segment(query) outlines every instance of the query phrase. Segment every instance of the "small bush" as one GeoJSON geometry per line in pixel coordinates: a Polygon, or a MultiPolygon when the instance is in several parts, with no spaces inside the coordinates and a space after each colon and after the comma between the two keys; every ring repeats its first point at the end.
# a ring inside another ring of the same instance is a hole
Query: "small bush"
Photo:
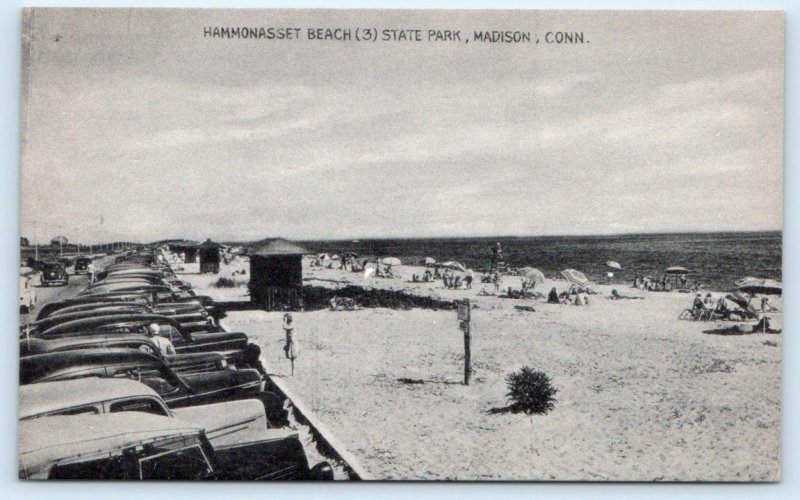
{"type": "Polygon", "coordinates": [[[552,386],[549,377],[544,373],[525,366],[520,371],[509,374],[506,379],[509,392],[507,394],[510,404],[509,409],[515,413],[524,413],[529,415],[545,413],[553,409],[555,400],[554,396],[558,390],[552,386]]]}
{"type": "Polygon", "coordinates": [[[214,286],[218,288],[232,288],[236,287],[236,284],[234,280],[230,278],[224,277],[220,277],[217,281],[214,286]]]}

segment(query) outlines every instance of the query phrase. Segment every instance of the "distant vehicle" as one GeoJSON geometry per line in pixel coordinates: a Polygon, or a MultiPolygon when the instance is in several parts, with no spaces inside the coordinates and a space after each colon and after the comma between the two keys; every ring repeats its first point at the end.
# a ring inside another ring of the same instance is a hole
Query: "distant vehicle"
{"type": "Polygon", "coordinates": [[[41,276],[40,281],[43,287],[55,284],[63,285],[67,285],[69,281],[69,277],[63,264],[59,262],[46,262],[41,265],[41,276]]]}
{"type": "Polygon", "coordinates": [[[280,437],[239,445],[212,447],[202,428],[179,419],[139,412],[122,412],[97,415],[52,416],[19,422],[19,479],[196,480],[202,479],[223,480],[309,480],[332,479],[333,475],[329,464],[323,462],[310,469],[298,436],[282,430],[274,430],[280,437]]]}
{"type": "Polygon", "coordinates": [[[75,259],[74,270],[74,274],[84,274],[89,273],[87,269],[90,263],[92,263],[92,258],[84,256],[80,256],[75,259]]]}
{"type": "Polygon", "coordinates": [[[19,276],[19,299],[20,313],[26,314],[33,310],[36,306],[37,296],[34,288],[30,284],[30,280],[28,276],[19,276]]]}

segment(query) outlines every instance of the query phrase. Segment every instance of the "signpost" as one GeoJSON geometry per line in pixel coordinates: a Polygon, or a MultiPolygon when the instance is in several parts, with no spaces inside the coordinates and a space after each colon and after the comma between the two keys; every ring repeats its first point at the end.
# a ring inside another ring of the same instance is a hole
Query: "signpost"
{"type": "Polygon", "coordinates": [[[464,347],[465,351],[464,360],[464,385],[469,385],[471,373],[471,348],[470,344],[471,340],[470,324],[471,318],[471,306],[469,298],[461,301],[457,301],[457,318],[459,321],[459,327],[464,333],[464,347]]]}

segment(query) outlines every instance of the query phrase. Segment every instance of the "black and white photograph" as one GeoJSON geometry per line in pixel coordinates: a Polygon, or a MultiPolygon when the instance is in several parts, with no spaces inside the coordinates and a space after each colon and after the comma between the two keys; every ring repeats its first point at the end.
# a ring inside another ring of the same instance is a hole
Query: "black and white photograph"
{"type": "Polygon", "coordinates": [[[784,17],[783,11],[681,11],[71,8],[32,7],[21,13],[19,323],[11,350],[19,343],[18,477],[23,480],[134,480],[730,482],[781,482],[783,321],[784,17]]]}

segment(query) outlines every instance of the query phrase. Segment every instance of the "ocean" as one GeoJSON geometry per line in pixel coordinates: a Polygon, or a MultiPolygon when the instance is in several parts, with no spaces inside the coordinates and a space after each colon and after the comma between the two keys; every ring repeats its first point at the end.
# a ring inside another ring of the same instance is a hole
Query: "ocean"
{"type": "Polygon", "coordinates": [[[762,277],[782,280],[782,232],[738,232],[728,233],[636,234],[603,236],[574,236],[400,239],[372,239],[329,241],[307,241],[300,243],[313,252],[336,254],[354,252],[364,257],[399,257],[404,264],[417,264],[426,257],[433,257],[439,262],[456,260],[477,271],[488,270],[492,253],[491,249],[497,241],[501,243],[507,265],[518,267],[528,266],[538,268],[549,278],[560,277],[560,271],[569,268],[577,269],[596,281],[605,282],[608,272],[614,272],[613,282],[632,282],[635,275],[661,278],[664,270],[671,266],[682,266],[692,271],[689,278],[707,289],[726,290],[733,288],[735,280],[747,276],[762,277]],[[622,264],[623,270],[609,269],[606,264],[610,259],[622,264]]]}

